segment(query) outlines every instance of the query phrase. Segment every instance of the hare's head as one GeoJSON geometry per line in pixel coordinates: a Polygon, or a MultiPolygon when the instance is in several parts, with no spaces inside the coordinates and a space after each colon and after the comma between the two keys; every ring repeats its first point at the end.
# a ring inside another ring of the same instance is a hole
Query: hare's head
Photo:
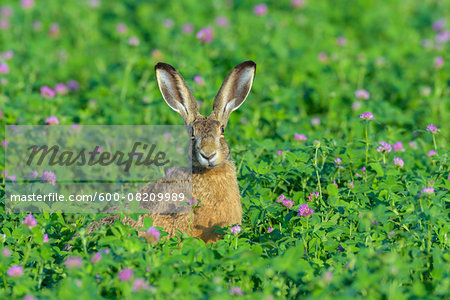
{"type": "Polygon", "coordinates": [[[196,100],[189,89],[184,79],[176,69],[169,65],[164,63],[158,63],[155,67],[156,75],[159,87],[166,102],[170,107],[181,115],[191,137],[192,162],[194,166],[206,168],[213,168],[218,166],[228,159],[230,151],[228,146],[224,139],[225,129],[231,112],[237,109],[245,100],[250,91],[253,81],[257,64],[251,61],[246,61],[236,66],[227,76],[213,102],[213,111],[210,116],[206,117],[202,116],[199,112],[196,100]]]}

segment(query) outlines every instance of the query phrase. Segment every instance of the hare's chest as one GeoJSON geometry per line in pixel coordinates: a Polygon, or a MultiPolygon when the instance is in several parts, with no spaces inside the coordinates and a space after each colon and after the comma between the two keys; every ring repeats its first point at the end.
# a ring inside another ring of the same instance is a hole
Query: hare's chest
{"type": "Polygon", "coordinates": [[[217,240],[218,236],[214,232],[214,226],[223,227],[230,225],[241,223],[242,215],[242,209],[240,199],[240,195],[237,181],[234,173],[232,174],[220,174],[220,176],[213,176],[217,174],[209,174],[210,176],[197,177],[198,175],[193,174],[193,193],[194,197],[200,200],[200,206],[194,210],[194,230],[193,235],[201,238],[207,241],[217,240]]]}

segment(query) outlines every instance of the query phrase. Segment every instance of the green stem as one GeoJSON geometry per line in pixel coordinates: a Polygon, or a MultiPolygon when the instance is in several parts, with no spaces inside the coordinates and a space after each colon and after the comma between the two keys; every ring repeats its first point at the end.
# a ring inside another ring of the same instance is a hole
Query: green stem
{"type": "Polygon", "coordinates": [[[121,101],[125,101],[126,96],[128,87],[129,75],[130,74],[134,64],[134,57],[131,57],[128,62],[125,69],[124,78],[121,92],[120,97],[121,101]]]}
{"type": "Polygon", "coordinates": [[[353,223],[351,221],[350,223],[350,228],[349,233],[350,239],[352,236],[352,227],[353,223]]]}
{"type": "Polygon", "coordinates": [[[6,290],[7,290],[6,277],[4,274],[2,276],[5,289],[6,290]]]}
{"type": "Polygon", "coordinates": [[[437,154],[437,146],[436,142],[435,135],[436,134],[432,133],[432,136],[434,148],[437,154]]]}
{"type": "Polygon", "coordinates": [[[87,256],[88,255],[87,246],[87,241],[85,237],[83,235],[82,240],[84,254],[87,256]]]}
{"type": "Polygon", "coordinates": [[[194,209],[192,205],[190,218],[189,222],[187,234],[189,235],[191,224],[192,224],[193,214],[194,209]]]}
{"type": "MultiPolygon", "coordinates": [[[[39,279],[38,289],[40,289],[42,285],[42,282],[44,278],[42,275],[39,279]]],[[[39,273],[40,274],[44,273],[43,272],[43,264],[40,264],[39,273]]]]}
{"type": "Polygon", "coordinates": [[[31,241],[28,242],[30,243],[27,243],[26,251],[24,257],[22,264],[23,267],[25,267],[27,261],[31,250],[31,241]]]}
{"type": "Polygon", "coordinates": [[[41,264],[39,262],[38,265],[39,267],[36,268],[36,272],[34,277],[34,281],[36,281],[37,277],[40,272],[39,272],[41,264]]]}
{"type": "Polygon", "coordinates": [[[365,167],[367,170],[368,158],[369,145],[368,134],[368,130],[369,124],[367,120],[365,123],[365,140],[366,144],[365,159],[365,167]]]}
{"type": "Polygon", "coordinates": [[[323,201],[322,190],[321,185],[319,171],[318,173],[317,159],[318,151],[319,147],[316,147],[315,153],[314,166],[315,166],[317,179],[318,185],[320,196],[320,201],[323,206],[325,206],[325,205],[323,201]]]}

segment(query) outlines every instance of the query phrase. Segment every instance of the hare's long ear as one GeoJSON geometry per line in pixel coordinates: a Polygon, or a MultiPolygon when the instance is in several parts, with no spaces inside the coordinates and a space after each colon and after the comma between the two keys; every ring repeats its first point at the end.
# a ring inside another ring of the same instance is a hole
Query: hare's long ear
{"type": "Polygon", "coordinates": [[[159,87],[164,99],[170,107],[181,115],[186,125],[191,124],[199,114],[196,100],[189,89],[185,81],[179,72],[175,68],[168,64],[164,63],[158,63],[155,67],[155,71],[159,87]]]}
{"type": "Polygon", "coordinates": [[[245,61],[234,68],[227,76],[214,100],[213,107],[213,113],[221,123],[225,126],[232,111],[233,111],[240,107],[245,100],[249,93],[254,79],[256,68],[256,64],[252,61],[245,61]]]}

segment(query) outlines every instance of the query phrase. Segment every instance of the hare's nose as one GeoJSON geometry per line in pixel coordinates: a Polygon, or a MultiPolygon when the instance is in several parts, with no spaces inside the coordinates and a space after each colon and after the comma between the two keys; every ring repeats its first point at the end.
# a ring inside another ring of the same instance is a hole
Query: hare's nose
{"type": "Polygon", "coordinates": [[[209,154],[205,154],[202,152],[200,152],[200,155],[205,159],[209,161],[210,160],[216,155],[216,152],[211,153],[209,154]]]}

